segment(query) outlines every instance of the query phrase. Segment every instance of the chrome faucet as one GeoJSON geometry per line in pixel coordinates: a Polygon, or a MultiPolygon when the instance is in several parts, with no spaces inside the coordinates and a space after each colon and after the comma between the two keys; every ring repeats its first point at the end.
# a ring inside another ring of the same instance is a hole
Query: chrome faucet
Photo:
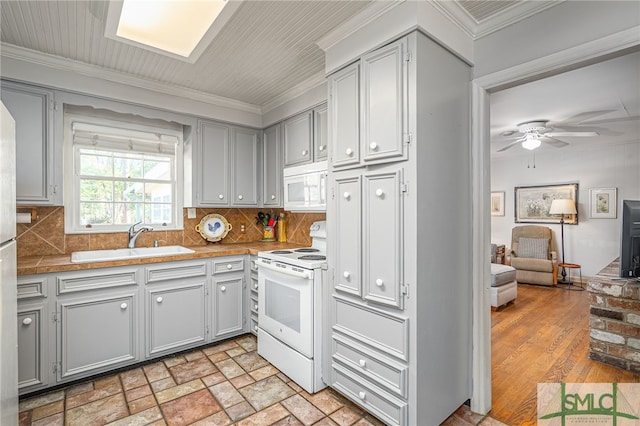
{"type": "Polygon", "coordinates": [[[154,227],[147,226],[143,226],[141,227],[137,230],[135,230],[135,226],[141,223],[142,223],[142,221],[138,221],[140,222],[135,223],[130,227],[128,231],[129,239],[128,248],[132,249],[135,248],[135,242],[138,236],[143,232],[148,231],[152,231],[154,227]]]}

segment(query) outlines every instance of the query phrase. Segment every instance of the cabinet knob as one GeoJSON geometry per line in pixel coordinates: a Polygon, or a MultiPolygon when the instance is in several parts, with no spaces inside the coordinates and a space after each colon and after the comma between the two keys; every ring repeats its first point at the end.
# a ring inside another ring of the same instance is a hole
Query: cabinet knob
{"type": "Polygon", "coordinates": [[[231,264],[227,264],[226,268],[229,270],[233,268],[233,265],[231,264]]]}
{"type": "Polygon", "coordinates": [[[254,310],[258,311],[256,310],[258,310],[258,305],[256,304],[254,304],[254,310]]]}
{"type": "Polygon", "coordinates": [[[258,327],[256,324],[254,327],[255,332],[256,331],[258,331],[258,327]]]}
{"type": "Polygon", "coordinates": [[[343,196],[345,199],[349,199],[351,195],[350,194],[349,192],[344,192],[343,196]]]}
{"type": "Polygon", "coordinates": [[[362,359],[359,360],[359,364],[362,368],[366,367],[366,360],[362,359]]]}
{"type": "Polygon", "coordinates": [[[223,194],[219,194],[218,197],[220,199],[224,199],[224,195],[223,194]]]}
{"type": "Polygon", "coordinates": [[[121,309],[123,310],[127,309],[128,305],[127,303],[122,303],[120,306],[121,309]]]}
{"type": "Polygon", "coordinates": [[[241,195],[238,195],[238,199],[241,200],[243,200],[243,195],[239,194],[241,195]]]}
{"type": "Polygon", "coordinates": [[[375,281],[375,284],[379,287],[381,287],[383,284],[383,280],[379,278],[375,281]]]}
{"type": "Polygon", "coordinates": [[[302,156],[304,156],[308,155],[308,150],[304,150],[301,152],[302,156]]]}
{"type": "Polygon", "coordinates": [[[344,271],[343,273],[343,277],[345,278],[349,278],[350,277],[350,273],[348,271],[344,271]]]}
{"type": "Polygon", "coordinates": [[[159,298],[158,296],[156,300],[157,302],[158,303],[162,303],[163,299],[160,295],[159,298]]]}
{"type": "Polygon", "coordinates": [[[353,154],[353,150],[351,148],[347,148],[345,152],[347,156],[352,156],[353,154]]]}
{"type": "Polygon", "coordinates": [[[226,286],[221,286],[220,288],[221,292],[225,292],[226,290],[226,286]]]}
{"type": "Polygon", "coordinates": [[[383,190],[379,188],[379,189],[376,190],[375,193],[377,197],[382,197],[384,194],[383,190]]]}
{"type": "Polygon", "coordinates": [[[28,317],[26,318],[24,318],[22,322],[23,325],[30,325],[32,323],[32,319],[28,317]]]}
{"type": "Polygon", "coordinates": [[[258,283],[255,283],[254,286],[255,289],[258,289],[258,283]]]}
{"type": "Polygon", "coordinates": [[[369,146],[370,148],[370,150],[375,151],[378,149],[378,144],[375,142],[371,142],[369,146]]]}
{"type": "Polygon", "coordinates": [[[276,196],[272,194],[270,198],[272,199],[270,200],[275,200],[276,198],[276,196]]]}
{"type": "Polygon", "coordinates": [[[325,150],[326,146],[325,148],[325,145],[320,145],[319,147],[319,151],[321,151],[321,152],[325,150]]]}
{"type": "Polygon", "coordinates": [[[365,400],[366,396],[366,393],[364,391],[360,391],[358,394],[358,395],[361,400],[365,400]]]}

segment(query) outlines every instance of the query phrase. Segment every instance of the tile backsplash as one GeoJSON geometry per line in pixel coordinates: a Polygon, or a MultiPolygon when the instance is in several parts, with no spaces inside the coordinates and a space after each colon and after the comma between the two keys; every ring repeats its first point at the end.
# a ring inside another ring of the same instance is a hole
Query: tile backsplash
{"type": "MultiPolygon", "coordinates": [[[[64,234],[64,206],[37,207],[37,220],[29,224],[17,224],[17,252],[18,258],[49,255],[65,255],[75,251],[122,248],[127,247],[128,239],[127,233],[64,234]]],[[[212,244],[203,239],[195,229],[205,215],[212,213],[220,214],[233,226],[223,241],[214,244],[218,244],[261,241],[263,234],[263,226],[256,223],[256,215],[260,211],[274,215],[282,213],[283,209],[249,208],[228,208],[214,209],[196,208],[196,219],[187,219],[187,209],[183,210],[184,229],[173,231],[154,231],[141,233],[136,242],[138,247],[151,246],[157,240],[160,245],[175,245],[194,246],[212,244]],[[245,231],[241,232],[241,225],[245,226],[245,231]]],[[[285,212],[287,241],[304,246],[310,245],[309,228],[314,221],[325,220],[325,213],[295,213],[285,212]]]]}

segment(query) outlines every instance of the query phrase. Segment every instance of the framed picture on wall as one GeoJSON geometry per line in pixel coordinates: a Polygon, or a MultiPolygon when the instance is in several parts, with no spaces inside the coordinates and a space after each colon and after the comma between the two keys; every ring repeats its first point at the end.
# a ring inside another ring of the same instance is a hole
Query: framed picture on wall
{"type": "Polygon", "coordinates": [[[588,217],[595,219],[615,219],[617,216],[617,188],[596,188],[589,190],[590,208],[589,207],[590,216],[588,217]]]}
{"type": "Polygon", "coordinates": [[[497,191],[495,192],[491,192],[491,216],[505,216],[505,191],[497,191]]]}
{"type": "MultiPolygon", "coordinates": [[[[560,217],[557,215],[550,215],[549,212],[552,201],[556,199],[572,199],[578,206],[578,183],[568,184],[540,186],[515,187],[515,222],[520,223],[560,223],[560,217]]],[[[564,220],[565,224],[578,224],[578,214],[571,215],[565,215],[564,220]]]]}

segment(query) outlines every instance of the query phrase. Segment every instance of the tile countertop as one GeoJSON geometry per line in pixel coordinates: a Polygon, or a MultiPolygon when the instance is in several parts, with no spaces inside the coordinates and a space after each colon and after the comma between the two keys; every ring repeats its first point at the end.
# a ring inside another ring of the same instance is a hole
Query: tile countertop
{"type": "Polygon", "coordinates": [[[165,256],[96,262],[78,263],[71,263],[71,255],[40,256],[19,258],[17,262],[17,275],[25,275],[103,268],[136,264],[142,264],[177,261],[201,258],[249,254],[256,255],[260,251],[299,248],[300,244],[269,242],[253,242],[249,243],[210,244],[205,246],[194,246],[188,247],[196,252],[169,256],[165,256]]]}

